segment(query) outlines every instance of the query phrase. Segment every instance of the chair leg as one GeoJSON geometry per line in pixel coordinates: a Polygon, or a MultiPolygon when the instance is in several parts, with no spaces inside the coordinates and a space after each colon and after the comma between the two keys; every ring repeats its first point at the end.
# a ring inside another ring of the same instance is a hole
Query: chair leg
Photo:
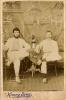
{"type": "Polygon", "coordinates": [[[55,63],[55,73],[57,77],[57,67],[55,63]]]}
{"type": "Polygon", "coordinates": [[[32,78],[34,74],[34,71],[32,71],[32,78]]]}
{"type": "Polygon", "coordinates": [[[32,71],[31,69],[32,75],[33,78],[35,71],[35,66],[33,62],[32,64],[32,68],[31,66],[32,71]]]}

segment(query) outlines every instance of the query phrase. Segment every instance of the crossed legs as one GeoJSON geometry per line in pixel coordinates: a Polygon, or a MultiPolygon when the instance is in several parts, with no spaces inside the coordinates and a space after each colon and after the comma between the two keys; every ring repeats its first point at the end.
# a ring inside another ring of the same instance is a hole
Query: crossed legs
{"type": "Polygon", "coordinates": [[[13,62],[14,63],[14,67],[15,75],[16,82],[20,83],[19,73],[20,67],[20,60],[18,59],[13,62]]]}
{"type": "Polygon", "coordinates": [[[45,83],[47,82],[47,62],[46,61],[42,61],[41,68],[41,72],[44,84],[45,83]]]}

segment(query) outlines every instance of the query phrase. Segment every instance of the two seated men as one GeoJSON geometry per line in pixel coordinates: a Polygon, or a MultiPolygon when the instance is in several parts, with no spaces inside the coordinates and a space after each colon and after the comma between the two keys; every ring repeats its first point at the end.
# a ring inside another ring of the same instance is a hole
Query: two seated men
{"type": "MultiPolygon", "coordinates": [[[[7,62],[8,67],[12,62],[14,64],[15,78],[16,82],[20,83],[19,73],[20,65],[20,61],[24,59],[25,57],[29,57],[29,54],[31,47],[28,43],[27,44],[23,38],[20,38],[20,30],[18,28],[14,28],[13,31],[13,37],[8,39],[6,43],[5,42],[4,50],[9,52],[7,53],[8,57],[8,64],[7,62]]],[[[54,61],[62,59],[61,58],[61,56],[59,55],[57,42],[51,39],[52,35],[51,37],[51,32],[49,31],[47,31],[46,35],[46,39],[42,41],[39,45],[36,46],[35,51],[35,52],[39,54],[42,49],[43,54],[41,58],[41,59],[38,60],[37,65],[40,65],[41,63],[41,71],[43,78],[43,82],[46,82],[47,80],[47,75],[46,77],[47,73],[47,61],[54,61]]]]}

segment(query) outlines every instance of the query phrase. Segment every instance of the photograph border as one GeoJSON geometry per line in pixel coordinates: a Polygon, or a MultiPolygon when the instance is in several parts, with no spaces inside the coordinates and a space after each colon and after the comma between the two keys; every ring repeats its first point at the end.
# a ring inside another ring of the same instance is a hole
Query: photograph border
{"type": "MultiPolygon", "coordinates": [[[[22,100],[26,99],[27,100],[27,99],[32,100],[45,100],[43,99],[48,100],[66,100],[66,70],[65,65],[66,67],[66,61],[65,63],[66,59],[66,0],[18,0],[21,1],[63,1],[64,3],[64,91],[45,91],[31,92],[30,90],[30,92],[32,96],[29,98],[23,98],[25,97],[19,98],[13,98],[13,99],[14,100],[22,100]]],[[[1,0],[1,4],[0,2],[1,8],[1,12],[0,10],[1,14],[1,17],[0,15],[1,18],[0,17],[1,20],[0,24],[1,23],[0,27],[1,26],[0,30],[1,28],[0,32],[1,31],[0,37],[1,43],[0,42],[1,46],[0,51],[1,61],[0,60],[1,63],[1,67],[0,69],[1,73],[0,71],[1,75],[0,73],[1,77],[1,96],[2,100],[12,100],[12,97],[11,99],[8,95],[9,91],[3,91],[3,65],[2,61],[3,62],[2,58],[3,56],[2,51],[3,47],[2,40],[3,42],[2,35],[3,31],[2,28],[3,30],[2,22],[3,18],[2,20],[3,16],[2,14],[3,8],[2,6],[3,2],[10,1],[19,1],[17,0],[1,0]]],[[[18,91],[18,92],[15,91],[14,93],[20,94],[21,92],[18,91]]]]}

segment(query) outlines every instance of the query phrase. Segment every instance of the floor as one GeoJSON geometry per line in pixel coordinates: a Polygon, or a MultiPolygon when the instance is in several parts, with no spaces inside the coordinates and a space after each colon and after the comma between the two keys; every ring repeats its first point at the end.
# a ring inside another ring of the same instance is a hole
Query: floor
{"type": "Polygon", "coordinates": [[[24,74],[24,78],[21,77],[21,84],[16,83],[13,76],[12,79],[8,79],[3,81],[3,89],[6,91],[62,91],[64,88],[64,72],[62,69],[58,70],[58,76],[56,76],[54,71],[52,71],[52,70],[48,72],[48,83],[44,84],[42,81],[42,78],[41,73],[37,72],[35,73],[33,78],[32,79],[31,72],[28,73],[28,72],[24,74]]]}

